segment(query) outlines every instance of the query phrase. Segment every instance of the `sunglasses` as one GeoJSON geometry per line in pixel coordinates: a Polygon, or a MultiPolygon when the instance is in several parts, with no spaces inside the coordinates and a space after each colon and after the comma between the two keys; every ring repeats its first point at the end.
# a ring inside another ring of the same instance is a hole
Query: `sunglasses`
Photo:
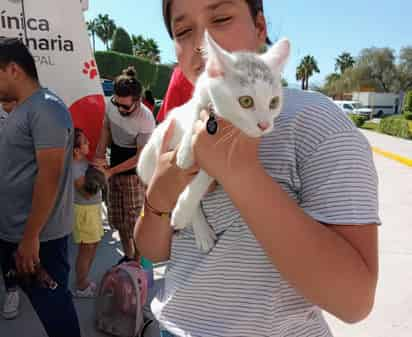
{"type": "Polygon", "coordinates": [[[118,108],[121,108],[126,111],[130,111],[133,107],[135,107],[138,101],[136,101],[130,105],[121,104],[116,101],[114,97],[111,98],[111,103],[118,108]]]}

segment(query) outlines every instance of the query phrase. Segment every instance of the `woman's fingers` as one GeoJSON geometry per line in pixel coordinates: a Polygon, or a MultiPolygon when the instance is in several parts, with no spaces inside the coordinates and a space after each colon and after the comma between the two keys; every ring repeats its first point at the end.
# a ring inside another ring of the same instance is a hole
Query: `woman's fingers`
{"type": "Polygon", "coordinates": [[[205,126],[205,122],[202,121],[202,120],[198,120],[195,122],[194,129],[195,134],[197,134],[201,132],[204,128],[205,126]]]}
{"type": "Polygon", "coordinates": [[[209,119],[210,113],[209,111],[204,109],[205,110],[201,110],[200,115],[200,120],[204,122],[205,122],[209,119]]]}

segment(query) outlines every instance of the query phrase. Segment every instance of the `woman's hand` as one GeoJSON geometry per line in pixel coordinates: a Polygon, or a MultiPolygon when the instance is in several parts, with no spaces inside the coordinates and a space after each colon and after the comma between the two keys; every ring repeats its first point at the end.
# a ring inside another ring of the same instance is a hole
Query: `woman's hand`
{"type": "Polygon", "coordinates": [[[172,120],[164,136],[161,147],[160,154],[154,174],[149,184],[147,191],[147,197],[151,206],[162,212],[169,212],[173,209],[180,194],[198,172],[199,168],[196,164],[192,167],[186,170],[179,169],[176,164],[176,159],[177,149],[169,151],[169,145],[172,138],[175,127],[175,120],[172,120]]]}
{"type": "Polygon", "coordinates": [[[210,135],[206,129],[206,125],[209,118],[209,112],[202,111],[200,120],[195,124],[195,131],[192,142],[195,160],[199,167],[206,171],[209,176],[213,177],[223,184],[224,180],[228,177],[230,177],[244,169],[248,169],[250,165],[258,163],[258,149],[261,138],[253,138],[249,137],[230,123],[216,116],[218,127],[216,134],[210,135]]]}
{"type": "Polygon", "coordinates": [[[100,172],[104,174],[106,181],[108,181],[112,176],[113,175],[111,169],[106,166],[95,166],[96,169],[100,171],[100,172]]]}
{"type": "Polygon", "coordinates": [[[94,159],[92,163],[92,165],[98,168],[100,167],[103,168],[108,168],[109,166],[106,160],[107,159],[103,159],[99,158],[101,159],[94,159]]]}

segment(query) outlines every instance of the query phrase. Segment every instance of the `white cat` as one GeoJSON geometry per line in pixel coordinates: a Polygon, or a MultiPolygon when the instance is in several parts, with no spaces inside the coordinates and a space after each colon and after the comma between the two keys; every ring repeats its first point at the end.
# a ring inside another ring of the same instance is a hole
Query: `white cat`
{"type": "MultiPolygon", "coordinates": [[[[229,53],[221,48],[206,32],[205,37],[204,49],[206,59],[205,70],[198,78],[192,99],[182,106],[174,109],[170,112],[167,119],[156,128],[140,156],[137,168],[137,172],[144,183],[148,184],[154,172],[163,137],[172,118],[176,120],[176,125],[170,147],[174,148],[180,144],[177,156],[177,164],[181,169],[186,169],[192,166],[194,161],[191,145],[194,124],[199,118],[201,110],[207,109],[210,102],[213,106],[214,113],[231,123],[250,137],[259,137],[272,131],[274,120],[280,113],[282,101],[281,73],[290,53],[290,45],[288,40],[284,39],[275,44],[264,54],[245,52],[229,53]]],[[[207,252],[214,246],[216,238],[214,231],[209,225],[202,211],[200,202],[214,179],[201,169],[192,181],[181,194],[172,213],[171,224],[176,230],[192,225],[197,244],[201,251],[207,252]]]]}

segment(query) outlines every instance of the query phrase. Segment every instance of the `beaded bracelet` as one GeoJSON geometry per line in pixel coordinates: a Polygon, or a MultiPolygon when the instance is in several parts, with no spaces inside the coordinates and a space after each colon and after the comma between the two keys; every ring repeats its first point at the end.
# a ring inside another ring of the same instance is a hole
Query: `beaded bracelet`
{"type": "Polygon", "coordinates": [[[143,218],[145,214],[145,208],[153,214],[157,216],[165,219],[170,220],[171,216],[171,212],[162,212],[158,210],[149,204],[147,197],[145,194],[144,204],[141,210],[140,217],[143,218]]]}

